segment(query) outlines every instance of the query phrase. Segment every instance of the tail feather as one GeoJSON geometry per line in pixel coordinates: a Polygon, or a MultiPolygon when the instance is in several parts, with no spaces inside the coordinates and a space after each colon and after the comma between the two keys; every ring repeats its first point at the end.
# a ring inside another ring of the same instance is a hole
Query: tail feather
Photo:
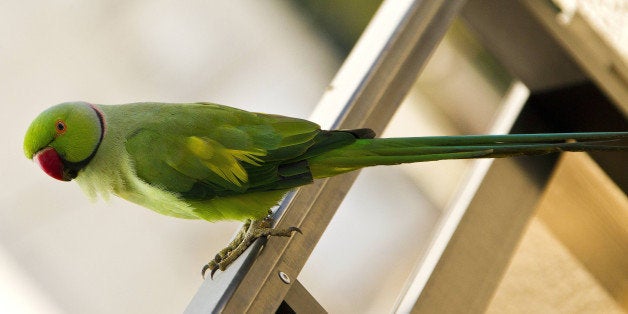
{"type": "Polygon", "coordinates": [[[628,151],[628,145],[611,145],[613,142],[628,138],[628,132],[598,132],[594,133],[519,134],[507,135],[438,136],[431,137],[368,139],[358,139],[353,143],[343,147],[334,149],[314,157],[309,160],[311,172],[315,178],[326,177],[375,165],[391,165],[405,163],[451,159],[487,158],[498,158],[525,155],[538,155],[566,151],[576,152],[581,151],[628,151]]]}

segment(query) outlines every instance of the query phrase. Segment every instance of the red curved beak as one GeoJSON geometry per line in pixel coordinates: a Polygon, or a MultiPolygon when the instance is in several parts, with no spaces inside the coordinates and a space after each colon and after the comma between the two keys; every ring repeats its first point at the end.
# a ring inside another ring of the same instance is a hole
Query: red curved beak
{"type": "Polygon", "coordinates": [[[40,166],[45,173],[54,178],[58,180],[65,181],[69,181],[71,180],[64,175],[64,166],[62,161],[58,153],[52,147],[48,147],[37,152],[33,157],[33,160],[40,166]]]}

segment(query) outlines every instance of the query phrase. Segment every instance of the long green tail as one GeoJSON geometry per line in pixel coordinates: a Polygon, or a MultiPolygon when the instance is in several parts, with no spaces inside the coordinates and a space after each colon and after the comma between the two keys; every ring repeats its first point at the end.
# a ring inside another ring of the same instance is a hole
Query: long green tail
{"type": "Polygon", "coordinates": [[[392,165],[397,164],[450,159],[497,158],[525,155],[539,155],[564,151],[576,152],[581,151],[628,151],[628,145],[614,145],[617,140],[628,139],[628,132],[596,132],[594,133],[577,133],[490,135],[450,136],[399,138],[358,139],[354,142],[346,146],[334,149],[309,159],[310,170],[315,178],[327,177],[375,165],[392,165]]]}

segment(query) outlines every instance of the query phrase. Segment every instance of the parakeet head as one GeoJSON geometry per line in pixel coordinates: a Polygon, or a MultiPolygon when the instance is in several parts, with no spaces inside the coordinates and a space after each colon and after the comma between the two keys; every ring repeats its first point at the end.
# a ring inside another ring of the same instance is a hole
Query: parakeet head
{"type": "Polygon", "coordinates": [[[58,180],[69,181],[75,178],[80,170],[87,165],[96,153],[104,134],[104,121],[102,113],[93,105],[83,102],[69,102],[57,105],[42,112],[31,124],[27,131],[24,141],[24,152],[27,158],[32,159],[43,169],[45,173],[58,180]]]}

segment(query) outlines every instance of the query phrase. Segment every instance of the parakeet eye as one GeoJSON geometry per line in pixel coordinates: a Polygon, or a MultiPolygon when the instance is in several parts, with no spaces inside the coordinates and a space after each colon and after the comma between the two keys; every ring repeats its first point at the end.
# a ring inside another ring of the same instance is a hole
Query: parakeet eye
{"type": "Polygon", "coordinates": [[[67,128],[65,122],[61,120],[57,120],[55,125],[57,133],[58,135],[65,133],[67,128]]]}

